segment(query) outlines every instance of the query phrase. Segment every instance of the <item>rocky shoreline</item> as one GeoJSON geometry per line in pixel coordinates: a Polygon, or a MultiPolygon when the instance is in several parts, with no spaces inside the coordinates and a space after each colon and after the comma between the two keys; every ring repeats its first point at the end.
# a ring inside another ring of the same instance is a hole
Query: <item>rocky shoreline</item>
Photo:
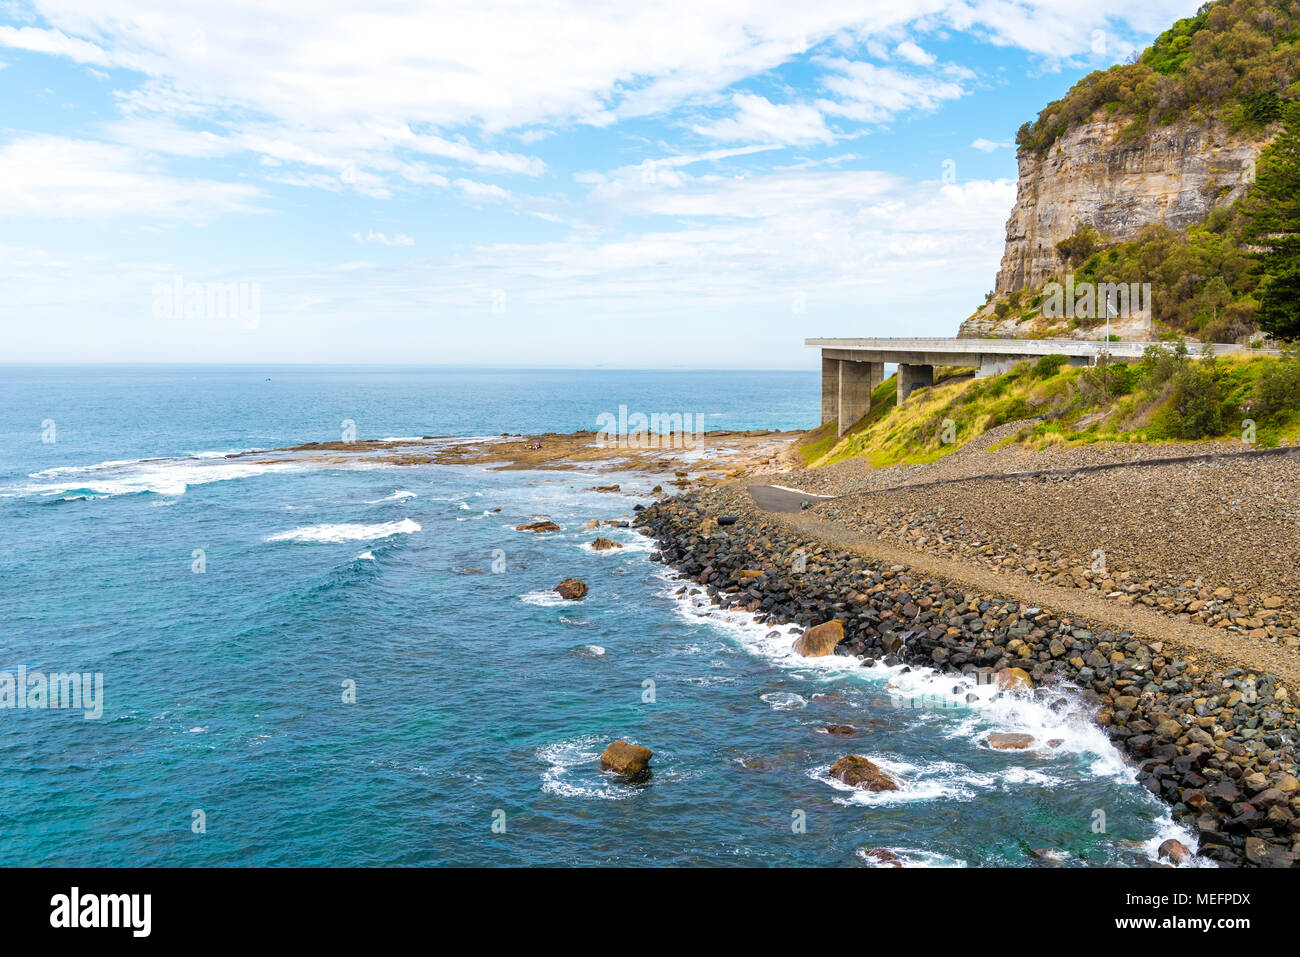
{"type": "Polygon", "coordinates": [[[811,627],[831,620],[842,624],[843,636],[833,653],[959,672],[987,682],[1004,669],[1023,669],[1035,688],[1074,687],[1095,710],[1096,721],[1134,765],[1139,782],[1170,805],[1175,820],[1199,834],[1199,853],[1225,866],[1291,867],[1300,857],[1300,783],[1297,779],[1297,710],[1291,692],[1272,675],[1237,669],[1205,669],[1178,656],[1177,649],[1123,632],[1104,630],[998,595],[976,593],[896,564],[887,566],[795,533],[775,516],[758,510],[742,487],[727,485],[690,491],[639,510],[634,523],[659,544],[653,559],[670,564],[688,581],[681,590],[704,590],[718,606],[748,609],[762,621],[811,627]]]}

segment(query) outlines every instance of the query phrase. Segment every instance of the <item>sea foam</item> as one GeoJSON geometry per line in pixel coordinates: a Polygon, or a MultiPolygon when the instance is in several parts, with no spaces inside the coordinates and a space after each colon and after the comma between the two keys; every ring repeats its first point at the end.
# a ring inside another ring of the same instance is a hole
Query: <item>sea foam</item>
{"type": "Polygon", "coordinates": [[[272,535],[263,540],[268,542],[285,541],[305,543],[335,543],[359,540],[373,540],[397,534],[411,534],[421,530],[421,525],[410,519],[372,524],[348,523],[305,526],[272,535]]]}

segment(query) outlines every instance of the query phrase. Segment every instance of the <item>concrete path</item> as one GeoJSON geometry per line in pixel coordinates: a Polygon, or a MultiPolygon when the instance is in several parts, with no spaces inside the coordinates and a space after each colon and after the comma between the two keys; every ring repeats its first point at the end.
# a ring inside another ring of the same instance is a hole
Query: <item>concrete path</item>
{"type": "Polygon", "coordinates": [[[828,500],[834,496],[819,495],[775,486],[748,486],[747,490],[757,506],[763,510],[781,513],[798,513],[806,502],[816,503],[828,500]]]}

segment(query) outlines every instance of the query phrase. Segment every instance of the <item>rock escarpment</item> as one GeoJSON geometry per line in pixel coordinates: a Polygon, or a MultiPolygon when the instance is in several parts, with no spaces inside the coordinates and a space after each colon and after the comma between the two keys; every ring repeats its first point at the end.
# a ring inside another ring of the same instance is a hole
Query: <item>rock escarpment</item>
{"type": "MultiPolygon", "coordinates": [[[[1106,118],[1099,112],[1092,121],[1069,129],[1041,155],[1033,150],[1020,150],[1017,200],[1007,221],[1005,249],[990,304],[960,326],[962,337],[1010,336],[1043,330],[1018,328],[1026,324],[1014,311],[1001,318],[994,313],[995,302],[1018,290],[1035,288],[1065,272],[1068,267],[1056,246],[1086,224],[1094,227],[1107,242],[1133,240],[1145,226],[1156,224],[1178,229],[1205,221],[1213,209],[1230,205],[1243,196],[1253,181],[1255,162],[1266,141],[1231,133],[1219,120],[1182,120],[1130,137],[1123,132],[1131,117],[1106,118]]],[[[1135,336],[1145,331],[1136,327],[1119,332],[1135,336]]],[[[1096,338],[1085,330],[1079,335],[1096,338]]]]}

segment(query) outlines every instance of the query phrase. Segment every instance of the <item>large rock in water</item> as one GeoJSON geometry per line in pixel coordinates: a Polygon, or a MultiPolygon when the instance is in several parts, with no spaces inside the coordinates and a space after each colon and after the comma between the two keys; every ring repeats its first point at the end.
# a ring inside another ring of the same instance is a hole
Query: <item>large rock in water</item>
{"type": "Polygon", "coordinates": [[[563,598],[569,600],[580,600],[586,595],[589,589],[587,585],[579,579],[569,578],[563,581],[553,589],[557,593],[563,598]]]}
{"type": "Polygon", "coordinates": [[[591,544],[593,550],[601,551],[613,549],[622,548],[621,543],[616,542],[605,537],[597,537],[591,544]]]}
{"type": "Polygon", "coordinates": [[[891,777],[863,756],[851,755],[840,759],[832,765],[829,772],[831,776],[853,787],[873,792],[898,790],[898,785],[891,777]]]}
{"type": "Polygon", "coordinates": [[[865,860],[877,866],[899,868],[903,866],[901,859],[893,852],[885,848],[874,848],[861,853],[865,860]]]}
{"type": "Polygon", "coordinates": [[[1033,689],[1033,682],[1031,677],[1024,669],[1011,667],[1002,669],[995,674],[995,682],[997,689],[1005,691],[1029,691],[1033,689]]]}
{"type": "Polygon", "coordinates": [[[629,776],[639,774],[647,770],[653,753],[651,749],[622,740],[617,740],[609,745],[602,754],[600,761],[602,770],[606,770],[629,776]]]}
{"type": "Polygon", "coordinates": [[[514,528],[518,531],[540,533],[556,532],[560,530],[560,526],[553,522],[548,520],[544,520],[518,525],[514,528]]]}
{"type": "Polygon", "coordinates": [[[1166,858],[1176,865],[1184,864],[1191,860],[1192,856],[1190,849],[1176,839],[1168,839],[1160,845],[1157,852],[1159,858],[1166,858]]]}
{"type": "Polygon", "coordinates": [[[987,739],[991,748],[1001,750],[1024,750],[1034,743],[1034,736],[1022,733],[991,733],[987,739]]]}
{"type": "Polygon", "coordinates": [[[792,648],[798,654],[805,657],[819,657],[831,655],[835,648],[845,636],[842,621],[834,620],[812,627],[799,636],[793,643],[792,648]]]}

